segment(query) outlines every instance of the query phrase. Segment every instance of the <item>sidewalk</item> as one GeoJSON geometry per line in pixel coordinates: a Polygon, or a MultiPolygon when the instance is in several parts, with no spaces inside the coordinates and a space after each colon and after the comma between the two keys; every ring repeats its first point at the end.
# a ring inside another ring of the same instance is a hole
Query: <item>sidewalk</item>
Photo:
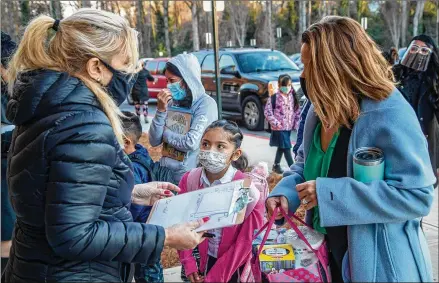
{"type": "MultiPolygon", "coordinates": [[[[438,283],[438,246],[439,242],[438,237],[438,228],[439,224],[438,215],[439,212],[438,207],[438,191],[436,188],[435,193],[435,197],[432,209],[430,213],[423,221],[424,232],[426,236],[431,256],[433,267],[434,277],[434,281],[438,283]]],[[[276,148],[270,147],[269,144],[269,140],[251,135],[245,135],[242,146],[243,151],[248,155],[250,165],[254,164],[260,161],[266,161],[270,169],[273,162],[276,151],[276,148]]],[[[180,275],[181,267],[174,267],[164,271],[165,278],[165,282],[181,282],[180,275]]],[[[284,159],[282,163],[283,168],[287,166],[284,159]]]]}

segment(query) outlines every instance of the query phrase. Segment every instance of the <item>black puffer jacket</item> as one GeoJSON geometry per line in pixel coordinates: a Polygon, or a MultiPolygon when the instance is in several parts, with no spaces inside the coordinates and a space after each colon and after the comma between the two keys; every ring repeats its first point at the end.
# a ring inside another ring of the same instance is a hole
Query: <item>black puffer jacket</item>
{"type": "Polygon", "coordinates": [[[80,81],[63,73],[45,70],[24,73],[17,82],[13,97],[8,105],[7,118],[17,125],[8,158],[8,179],[11,202],[17,215],[11,255],[6,271],[6,282],[128,282],[131,263],[136,262],[153,264],[158,260],[164,244],[164,229],[159,227],[133,222],[129,207],[134,180],[129,160],[120,147],[108,120],[92,92],[80,81]]]}

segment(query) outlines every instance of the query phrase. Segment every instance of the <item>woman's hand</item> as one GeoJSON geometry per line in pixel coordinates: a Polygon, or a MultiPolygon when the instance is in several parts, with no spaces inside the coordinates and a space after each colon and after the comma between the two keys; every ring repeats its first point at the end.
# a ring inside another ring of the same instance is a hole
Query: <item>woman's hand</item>
{"type": "Polygon", "coordinates": [[[157,110],[161,112],[166,112],[167,110],[169,100],[173,99],[172,98],[171,92],[167,89],[162,89],[157,96],[157,110]]]}
{"type": "Polygon", "coordinates": [[[162,182],[149,182],[151,183],[141,184],[135,185],[133,190],[131,199],[132,203],[139,204],[137,205],[151,206],[157,201],[163,198],[173,196],[172,191],[179,193],[180,189],[172,183],[162,182]]]}
{"type": "Polygon", "coordinates": [[[178,250],[186,250],[193,249],[197,246],[204,240],[203,236],[204,232],[195,232],[194,230],[201,226],[210,219],[207,216],[206,218],[196,221],[185,223],[177,224],[165,229],[165,245],[178,250]]]}
{"type": "MultiPolygon", "coordinates": [[[[266,207],[269,218],[270,219],[276,207],[281,207],[284,211],[288,213],[288,200],[283,196],[279,197],[269,197],[266,201],[266,207]]],[[[279,212],[275,219],[278,220],[282,219],[283,217],[282,213],[280,212],[279,212]]]]}
{"type": "Polygon", "coordinates": [[[204,281],[204,277],[202,276],[197,272],[191,274],[188,276],[188,280],[189,279],[191,283],[200,283],[204,281]]]}
{"type": "Polygon", "coordinates": [[[316,181],[314,180],[315,181],[310,181],[297,185],[296,187],[297,193],[298,191],[299,198],[304,206],[305,209],[308,210],[318,205],[318,202],[316,192],[316,181]]]}

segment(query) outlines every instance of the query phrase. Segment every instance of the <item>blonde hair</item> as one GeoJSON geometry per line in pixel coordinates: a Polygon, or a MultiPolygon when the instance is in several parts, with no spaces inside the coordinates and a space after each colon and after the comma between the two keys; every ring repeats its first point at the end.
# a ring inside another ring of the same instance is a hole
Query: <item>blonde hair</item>
{"type": "Polygon", "coordinates": [[[89,59],[97,58],[111,64],[112,58],[119,54],[126,55],[127,61],[126,72],[134,73],[138,59],[138,51],[137,32],[129,26],[128,22],[122,17],[109,12],[93,9],[81,9],[59,22],[58,31],[54,32],[52,28],[55,22],[53,18],[46,16],[39,16],[30,22],[25,31],[22,39],[15,54],[11,60],[8,70],[10,90],[11,94],[15,80],[20,73],[38,69],[50,69],[65,72],[80,79],[96,96],[111,124],[119,143],[123,145],[123,131],[120,120],[121,113],[117,105],[102,85],[90,77],[86,70],[86,65],[89,59]],[[53,37],[49,37],[50,33],[54,33],[53,37]]]}
{"type": "Polygon", "coordinates": [[[391,93],[394,87],[392,70],[378,48],[376,44],[367,34],[358,22],[347,17],[329,16],[308,28],[302,35],[302,43],[309,45],[310,61],[305,71],[306,82],[309,97],[314,106],[316,113],[326,128],[343,125],[350,128],[352,122],[356,121],[360,114],[360,108],[359,101],[360,95],[378,101],[386,99],[391,93]]]}

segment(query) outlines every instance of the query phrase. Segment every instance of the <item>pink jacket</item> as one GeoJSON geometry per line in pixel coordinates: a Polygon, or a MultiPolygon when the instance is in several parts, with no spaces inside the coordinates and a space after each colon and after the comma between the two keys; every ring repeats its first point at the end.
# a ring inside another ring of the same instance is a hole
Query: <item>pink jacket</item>
{"type": "Polygon", "coordinates": [[[284,131],[297,130],[299,125],[300,115],[300,109],[294,110],[294,101],[293,97],[295,93],[293,89],[289,92],[288,98],[284,96],[278,91],[276,94],[276,106],[273,112],[272,104],[270,97],[267,101],[265,108],[264,114],[266,118],[270,124],[272,130],[277,131],[284,131]]]}
{"type": "MultiPolygon", "coordinates": [[[[251,212],[246,214],[247,216],[242,224],[222,229],[222,237],[218,252],[218,257],[217,261],[205,278],[205,282],[228,282],[236,271],[240,267],[246,263],[252,250],[252,242],[254,231],[261,228],[264,222],[265,204],[265,196],[262,192],[259,200],[253,208],[251,212]]],[[[198,246],[200,257],[200,268],[198,269],[195,258],[192,255],[192,250],[178,251],[181,263],[184,267],[187,276],[198,271],[203,275],[207,265],[208,255],[208,241],[204,241],[198,246]]],[[[187,187],[189,172],[184,175],[180,182],[181,194],[189,191],[187,187]]],[[[234,180],[244,179],[246,175],[239,171],[235,175],[234,180]]],[[[201,175],[201,171],[198,167],[200,174],[194,174],[198,179],[198,185],[201,175]]],[[[199,189],[200,185],[196,188],[199,189]]]]}

